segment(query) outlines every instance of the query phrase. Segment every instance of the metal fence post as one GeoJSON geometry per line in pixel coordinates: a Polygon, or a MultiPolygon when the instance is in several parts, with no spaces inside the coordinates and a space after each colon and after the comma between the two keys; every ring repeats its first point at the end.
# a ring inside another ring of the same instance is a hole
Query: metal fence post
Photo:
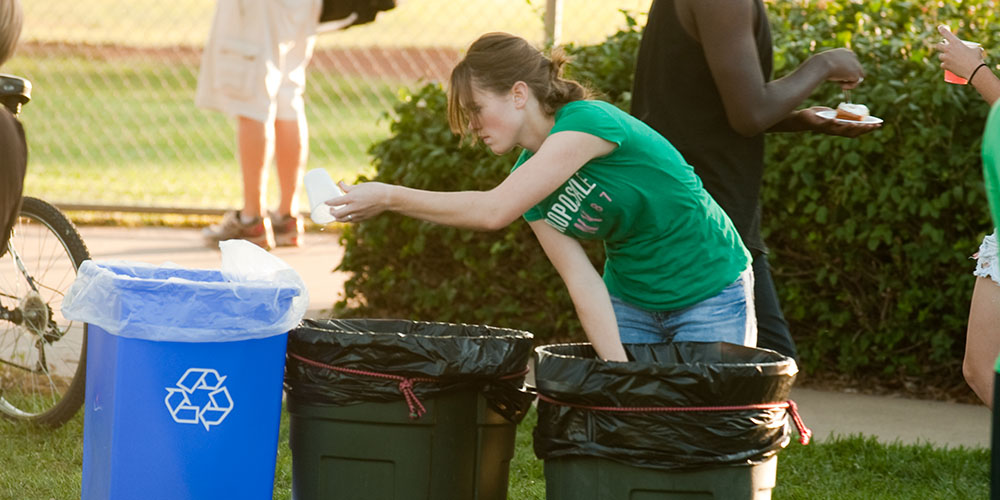
{"type": "Polygon", "coordinates": [[[545,30],[545,42],[554,46],[560,44],[562,23],[562,10],[563,0],[546,0],[546,5],[544,18],[545,30]]]}

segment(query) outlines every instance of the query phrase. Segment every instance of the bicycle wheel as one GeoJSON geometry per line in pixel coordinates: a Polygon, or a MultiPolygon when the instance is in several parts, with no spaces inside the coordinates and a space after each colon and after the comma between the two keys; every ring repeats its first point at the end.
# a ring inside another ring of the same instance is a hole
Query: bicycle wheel
{"type": "Polygon", "coordinates": [[[83,323],[65,319],[60,313],[63,297],[75,278],[78,267],[90,255],[74,225],[55,207],[39,199],[25,197],[8,246],[0,259],[0,416],[55,427],[61,425],[74,416],[82,404],[85,390],[87,326],[83,323]]]}

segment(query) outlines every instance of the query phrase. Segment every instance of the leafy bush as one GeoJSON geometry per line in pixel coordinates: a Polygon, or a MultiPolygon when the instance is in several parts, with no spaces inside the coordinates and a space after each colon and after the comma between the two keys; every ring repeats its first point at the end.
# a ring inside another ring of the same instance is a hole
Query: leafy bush
{"type": "MultiPolygon", "coordinates": [[[[948,23],[961,36],[985,42],[998,39],[995,1],[971,0],[930,3],[870,1],[829,2],[819,7],[802,2],[778,2],[770,6],[776,49],[776,74],[788,73],[815,52],[846,45],[856,52],[867,73],[863,84],[852,93],[852,101],[866,103],[875,115],[884,119],[883,129],[854,140],[811,134],[771,135],[768,140],[768,159],[762,195],[766,240],[771,247],[779,293],[807,368],[834,367],[845,372],[860,370],[890,374],[959,373],[972,283],[970,255],[977,249],[984,232],[991,230],[983,189],[980,158],[981,135],[988,107],[971,87],[946,84],[933,47],[941,38],[935,26],[948,23]]],[[[839,87],[829,83],[818,90],[809,104],[834,106],[843,99],[839,87]]]]}
{"type": "Polygon", "coordinates": [[[595,97],[609,102],[628,112],[631,102],[631,89],[635,68],[635,62],[641,39],[641,29],[634,16],[622,10],[626,21],[626,28],[612,35],[603,43],[595,45],[567,45],[565,49],[572,59],[571,64],[566,67],[565,76],[583,83],[595,93],[595,97]]]}
{"type": "MultiPolygon", "coordinates": [[[[853,101],[865,103],[885,122],[881,130],[855,140],[811,134],[769,135],[763,197],[764,225],[779,293],[807,372],[827,366],[849,373],[916,374],[947,371],[958,376],[972,280],[968,258],[989,226],[979,162],[980,136],[987,108],[971,88],[945,84],[932,45],[940,39],[934,26],[946,22],[962,36],[987,42],[998,38],[994,1],[944,0],[933,10],[917,2],[845,0],[769,2],[775,49],[775,77],[784,76],[817,51],[846,45],[856,51],[868,74],[862,86],[853,92],[853,101]]],[[[345,230],[346,255],[340,269],[355,273],[347,283],[347,300],[338,304],[338,314],[484,323],[531,330],[542,340],[582,336],[565,289],[523,221],[493,235],[446,228],[388,215],[345,230]]],[[[462,147],[447,128],[445,94],[439,85],[429,85],[404,98],[395,111],[391,137],[371,149],[377,170],[374,180],[436,190],[488,189],[501,181],[514,161],[513,153],[497,158],[481,147],[462,147]]],[[[630,26],[599,45],[566,47],[574,60],[567,74],[589,83],[615,105],[628,109],[640,27],[628,16],[630,26]]],[[[807,104],[835,106],[842,98],[838,85],[824,84],[807,104]]],[[[592,248],[592,258],[600,262],[600,248],[592,248]]]]}

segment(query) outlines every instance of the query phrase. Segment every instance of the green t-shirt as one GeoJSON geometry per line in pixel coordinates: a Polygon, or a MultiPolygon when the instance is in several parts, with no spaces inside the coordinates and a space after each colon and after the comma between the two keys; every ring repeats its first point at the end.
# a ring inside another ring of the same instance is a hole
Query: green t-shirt
{"type": "MultiPolygon", "coordinates": [[[[610,294],[645,309],[666,311],[684,308],[715,295],[732,282],[748,267],[750,257],[730,219],[706,191],[693,169],[670,143],[647,125],[610,104],[599,101],[576,101],[564,105],[556,114],[551,134],[563,131],[580,131],[617,144],[615,151],[586,163],[562,186],[524,214],[527,221],[544,220],[562,233],[580,239],[598,239],[604,242],[606,259],[603,277],[610,294]]],[[[533,154],[525,149],[511,171],[529,159],[533,154]]]]}
{"type": "Polygon", "coordinates": [[[995,226],[1000,228],[1000,104],[994,104],[989,114],[982,141],[982,154],[984,178],[987,197],[995,226]]]}
{"type": "MultiPolygon", "coordinates": [[[[983,171],[987,198],[995,227],[1000,227],[1000,100],[993,105],[988,117],[982,141],[982,151],[983,171]]],[[[1000,358],[998,358],[994,367],[996,372],[1000,374],[1000,358]]]]}

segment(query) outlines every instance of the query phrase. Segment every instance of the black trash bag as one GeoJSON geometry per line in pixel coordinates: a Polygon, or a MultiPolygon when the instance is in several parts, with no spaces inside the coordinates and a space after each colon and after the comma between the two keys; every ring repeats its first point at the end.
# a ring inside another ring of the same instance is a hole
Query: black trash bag
{"type": "Polygon", "coordinates": [[[797,371],[795,361],[776,352],[724,343],[677,342],[673,343],[625,345],[632,362],[625,363],[600,361],[589,344],[570,344],[543,346],[536,349],[536,384],[539,395],[538,424],[534,432],[534,451],[542,459],[576,456],[602,457],[637,467],[672,470],[729,465],[749,465],[762,463],[787,445],[790,439],[786,409],[758,409],[726,411],[666,412],[649,411],[654,408],[675,407],[722,407],[787,402],[797,371]],[[645,411],[625,412],[586,409],[567,405],[592,407],[641,408],[645,411]]]}
{"type": "Polygon", "coordinates": [[[289,333],[285,382],[285,389],[290,397],[302,402],[323,405],[344,406],[368,402],[398,401],[404,399],[398,378],[382,378],[370,374],[385,374],[413,379],[412,392],[420,400],[451,391],[475,388],[481,392],[491,408],[513,423],[520,423],[535,397],[522,386],[532,351],[532,334],[523,331],[485,326],[383,319],[345,319],[313,320],[307,319],[289,333]],[[368,373],[347,373],[323,367],[318,364],[368,373]]]}

